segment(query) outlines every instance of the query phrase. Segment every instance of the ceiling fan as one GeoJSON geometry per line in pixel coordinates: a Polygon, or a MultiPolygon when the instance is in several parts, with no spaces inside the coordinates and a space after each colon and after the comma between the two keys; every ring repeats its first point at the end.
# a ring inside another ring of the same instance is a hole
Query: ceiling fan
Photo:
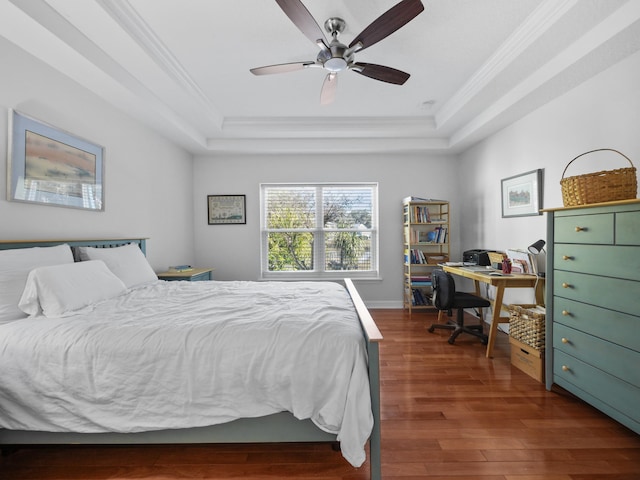
{"type": "Polygon", "coordinates": [[[337,37],[345,29],[345,22],[340,17],[329,18],[324,24],[325,29],[331,34],[332,40],[328,43],[321,28],[300,0],[275,0],[278,5],[303,34],[320,48],[316,61],[306,61],[265,66],[249,69],[255,75],[263,75],[289,72],[312,67],[322,68],[328,71],[322,87],[320,101],[322,105],[331,104],[335,99],[338,73],[346,70],[350,70],[373,79],[402,86],[411,75],[393,68],[380,65],[355,61],[354,54],[367,48],[385,38],[409,22],[425,9],[420,0],[402,0],[375,20],[357,36],[347,46],[338,41],[337,37]]]}

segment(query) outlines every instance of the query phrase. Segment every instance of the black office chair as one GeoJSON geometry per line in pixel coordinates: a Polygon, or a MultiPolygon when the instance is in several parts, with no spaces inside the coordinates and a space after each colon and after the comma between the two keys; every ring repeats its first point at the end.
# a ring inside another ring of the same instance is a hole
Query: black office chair
{"type": "Polygon", "coordinates": [[[483,332],[483,327],[482,322],[478,325],[472,325],[468,326],[464,325],[464,308],[484,308],[490,306],[490,302],[486,299],[473,294],[456,291],[455,282],[452,275],[442,270],[434,270],[431,275],[433,287],[433,305],[440,311],[446,311],[449,317],[452,315],[452,310],[457,309],[456,321],[451,320],[446,324],[432,324],[427,331],[433,333],[436,328],[443,329],[453,330],[448,340],[449,344],[454,344],[456,338],[463,332],[473,335],[481,339],[483,344],[487,344],[489,338],[483,332]]]}

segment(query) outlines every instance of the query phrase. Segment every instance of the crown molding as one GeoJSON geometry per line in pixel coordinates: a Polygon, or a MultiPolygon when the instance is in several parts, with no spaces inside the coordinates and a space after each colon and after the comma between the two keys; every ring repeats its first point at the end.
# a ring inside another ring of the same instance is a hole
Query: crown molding
{"type": "MultiPolygon", "coordinates": [[[[490,124],[501,126],[522,117],[518,110],[533,98],[537,96],[534,104],[541,105],[573,88],[586,78],[590,78],[630,54],[640,49],[640,2],[629,1],[555,56],[517,85],[507,92],[479,115],[457,130],[451,137],[451,146],[454,147],[472,137],[481,137],[487,134],[483,130],[490,124]]],[[[528,106],[524,111],[531,111],[528,106]]]]}
{"type": "Polygon", "coordinates": [[[159,67],[192,98],[193,102],[206,110],[208,117],[212,119],[217,127],[221,128],[224,120],[213,104],[211,100],[204,92],[176,58],[134,8],[128,0],[95,0],[112,18],[149,56],[155,64],[159,67]]]}
{"type": "Polygon", "coordinates": [[[513,33],[461,88],[439,110],[436,114],[437,127],[441,128],[446,124],[516,59],[577,4],[579,0],[544,0],[536,9],[513,33]]]}
{"type": "Polygon", "coordinates": [[[225,118],[220,136],[236,138],[338,138],[392,137],[402,138],[413,137],[432,137],[435,130],[435,122],[433,117],[398,117],[394,118],[376,117],[303,117],[265,117],[261,118],[241,117],[225,118]]]}
{"type": "Polygon", "coordinates": [[[372,154],[376,153],[389,154],[416,153],[428,151],[434,153],[450,153],[448,139],[438,138],[427,139],[411,138],[349,138],[252,138],[234,139],[226,138],[210,138],[207,142],[207,153],[242,154],[259,154],[263,155],[276,154],[303,154],[307,155],[320,154],[372,154]]]}

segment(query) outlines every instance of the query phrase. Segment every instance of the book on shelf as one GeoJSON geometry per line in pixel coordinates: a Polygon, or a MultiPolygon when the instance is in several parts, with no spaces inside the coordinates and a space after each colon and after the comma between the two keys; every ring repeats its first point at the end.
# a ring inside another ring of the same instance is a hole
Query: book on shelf
{"type": "Polygon", "coordinates": [[[170,266],[167,271],[174,272],[183,272],[193,270],[193,267],[189,265],[178,265],[174,266],[170,266]]]}
{"type": "Polygon", "coordinates": [[[430,223],[430,212],[427,206],[414,205],[416,206],[412,206],[411,213],[411,221],[414,223],[430,223]]]}
{"type": "Polygon", "coordinates": [[[424,230],[410,230],[407,235],[408,237],[406,243],[415,244],[423,244],[446,243],[448,230],[447,226],[440,227],[440,226],[428,231],[424,230]]]}
{"type": "Polygon", "coordinates": [[[419,249],[405,249],[404,259],[405,263],[418,264],[427,264],[427,258],[424,253],[419,249]]]}
{"type": "Polygon", "coordinates": [[[447,232],[447,228],[446,226],[444,227],[436,227],[434,230],[434,243],[446,243],[447,232]]]}
{"type": "Polygon", "coordinates": [[[420,281],[429,282],[431,281],[431,277],[427,275],[411,275],[411,281],[414,282],[420,281]]]}
{"type": "Polygon", "coordinates": [[[427,275],[411,275],[410,277],[410,281],[412,286],[421,286],[423,287],[432,286],[431,276],[427,275]]]}
{"type": "Polygon", "coordinates": [[[419,289],[413,288],[411,294],[412,305],[417,306],[425,306],[431,304],[431,300],[429,296],[424,293],[419,289]]]}

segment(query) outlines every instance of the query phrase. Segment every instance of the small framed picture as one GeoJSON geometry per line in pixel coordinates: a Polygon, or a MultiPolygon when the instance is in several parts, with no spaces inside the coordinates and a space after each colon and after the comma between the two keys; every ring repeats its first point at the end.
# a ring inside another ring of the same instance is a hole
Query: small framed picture
{"type": "Polygon", "coordinates": [[[246,224],[246,195],[207,195],[208,207],[208,225],[233,224],[246,224]]]}
{"type": "Polygon", "coordinates": [[[9,119],[8,200],[46,205],[69,207],[98,211],[104,211],[104,147],[44,123],[10,109],[9,119]]]}
{"type": "Polygon", "coordinates": [[[502,192],[501,196],[502,200],[502,217],[512,217],[541,215],[540,209],[542,208],[542,168],[507,178],[501,181],[502,192]]]}

